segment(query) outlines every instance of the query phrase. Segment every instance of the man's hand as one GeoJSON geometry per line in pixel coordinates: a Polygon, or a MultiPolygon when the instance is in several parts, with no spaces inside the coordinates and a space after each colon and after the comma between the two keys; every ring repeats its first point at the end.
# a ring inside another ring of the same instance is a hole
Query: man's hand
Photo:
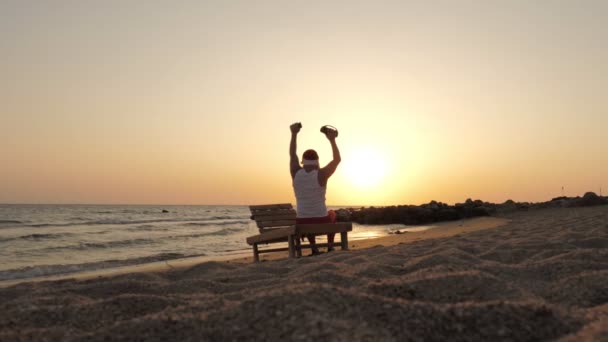
{"type": "Polygon", "coordinates": [[[332,129],[327,131],[326,136],[329,139],[327,140],[333,141],[335,140],[338,134],[337,131],[332,129]]]}
{"type": "Polygon", "coordinates": [[[295,134],[297,134],[300,130],[302,126],[301,123],[298,122],[293,124],[290,127],[291,132],[295,134]]]}

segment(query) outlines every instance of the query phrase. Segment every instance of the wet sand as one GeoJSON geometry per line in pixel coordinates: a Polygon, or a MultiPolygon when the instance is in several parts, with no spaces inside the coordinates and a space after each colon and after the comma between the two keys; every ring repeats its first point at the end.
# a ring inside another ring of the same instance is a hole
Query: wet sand
{"type": "Polygon", "coordinates": [[[487,218],[448,224],[441,229],[395,235],[378,239],[352,242],[353,250],[328,253],[313,257],[274,260],[253,264],[249,258],[174,266],[167,271],[160,268],[122,274],[92,275],[78,279],[25,283],[0,289],[0,340],[287,340],[556,340],[608,340],[608,206],[588,208],[550,209],[516,213],[501,219],[487,218]]]}

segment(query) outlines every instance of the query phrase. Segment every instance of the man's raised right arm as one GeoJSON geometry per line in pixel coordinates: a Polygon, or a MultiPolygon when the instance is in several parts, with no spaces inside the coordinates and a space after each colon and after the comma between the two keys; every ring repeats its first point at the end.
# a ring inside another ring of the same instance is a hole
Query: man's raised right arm
{"type": "Polygon", "coordinates": [[[290,155],[290,172],[293,179],[298,171],[301,167],[300,166],[299,159],[297,155],[297,135],[301,127],[300,123],[295,123],[290,126],[291,134],[291,138],[289,151],[290,155]]]}

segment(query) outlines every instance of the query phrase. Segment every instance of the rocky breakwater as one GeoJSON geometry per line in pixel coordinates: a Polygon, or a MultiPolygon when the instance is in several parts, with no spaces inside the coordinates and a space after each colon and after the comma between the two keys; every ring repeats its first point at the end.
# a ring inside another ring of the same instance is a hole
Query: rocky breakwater
{"type": "Polygon", "coordinates": [[[450,205],[441,202],[433,201],[427,204],[418,205],[404,205],[383,207],[355,208],[341,209],[337,211],[339,221],[350,221],[362,224],[393,224],[397,223],[409,225],[417,225],[442,221],[459,220],[459,219],[491,215],[496,212],[496,204],[475,200],[468,199],[463,203],[458,203],[454,205],[450,205]]]}
{"type": "Polygon", "coordinates": [[[608,197],[604,197],[600,196],[593,192],[586,192],[583,196],[569,197],[563,196],[554,198],[549,201],[544,202],[532,203],[517,203],[521,206],[527,209],[542,209],[547,208],[566,207],[583,207],[600,205],[604,205],[608,204],[608,197]]]}
{"type": "Polygon", "coordinates": [[[449,221],[484,216],[498,215],[511,212],[543,209],[550,208],[590,206],[608,204],[608,198],[600,196],[592,192],[587,192],[581,197],[558,197],[546,202],[516,202],[512,200],[508,200],[500,204],[468,199],[463,203],[457,203],[453,205],[435,201],[420,205],[404,205],[381,207],[368,207],[339,209],[337,211],[338,222],[354,222],[362,224],[394,224],[417,225],[443,221],[449,221]]]}

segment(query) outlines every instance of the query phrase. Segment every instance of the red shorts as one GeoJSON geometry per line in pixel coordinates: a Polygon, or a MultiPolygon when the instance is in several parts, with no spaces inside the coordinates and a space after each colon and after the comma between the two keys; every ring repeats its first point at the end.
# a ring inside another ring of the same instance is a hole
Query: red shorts
{"type": "Polygon", "coordinates": [[[334,210],[328,210],[328,215],[323,217],[301,218],[296,218],[296,224],[312,224],[331,223],[336,223],[337,221],[337,216],[334,210]]]}

